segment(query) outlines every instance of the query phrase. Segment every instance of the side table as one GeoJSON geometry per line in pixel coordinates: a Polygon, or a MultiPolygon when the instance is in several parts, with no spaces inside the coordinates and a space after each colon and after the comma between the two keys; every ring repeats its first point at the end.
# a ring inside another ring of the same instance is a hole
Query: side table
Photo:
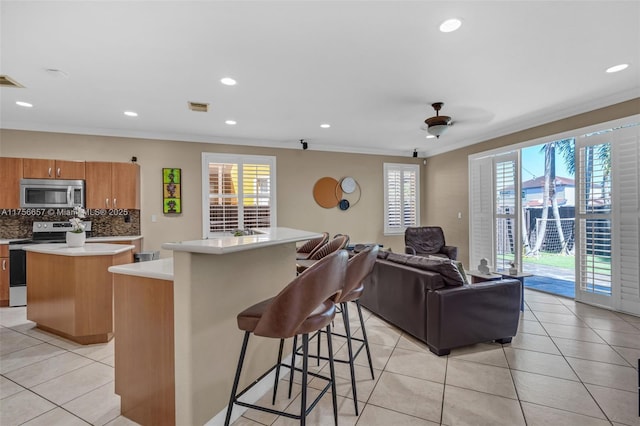
{"type": "Polygon", "coordinates": [[[521,284],[521,311],[524,311],[524,280],[526,277],[530,277],[534,275],[530,273],[524,273],[524,272],[516,274],[511,274],[507,272],[497,272],[497,274],[499,274],[504,278],[510,278],[517,279],[521,284]]]}
{"type": "Polygon", "coordinates": [[[471,284],[476,284],[482,282],[499,280],[505,278],[510,278],[517,279],[521,284],[521,303],[520,310],[524,312],[524,278],[526,277],[533,276],[533,274],[523,273],[512,275],[507,273],[499,272],[493,272],[489,274],[484,274],[477,270],[465,271],[471,278],[471,284]]]}
{"type": "Polygon", "coordinates": [[[482,282],[499,280],[503,278],[501,274],[491,273],[485,274],[477,270],[471,270],[466,272],[471,278],[471,283],[476,284],[482,282]]]}

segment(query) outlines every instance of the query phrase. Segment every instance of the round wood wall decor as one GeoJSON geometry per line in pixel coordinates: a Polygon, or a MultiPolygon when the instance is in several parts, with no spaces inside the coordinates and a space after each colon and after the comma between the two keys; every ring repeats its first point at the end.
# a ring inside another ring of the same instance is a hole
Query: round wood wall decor
{"type": "Polygon", "coordinates": [[[318,205],[324,208],[332,208],[337,206],[342,196],[342,191],[337,180],[330,177],[323,177],[316,182],[313,189],[313,196],[318,205]]]}

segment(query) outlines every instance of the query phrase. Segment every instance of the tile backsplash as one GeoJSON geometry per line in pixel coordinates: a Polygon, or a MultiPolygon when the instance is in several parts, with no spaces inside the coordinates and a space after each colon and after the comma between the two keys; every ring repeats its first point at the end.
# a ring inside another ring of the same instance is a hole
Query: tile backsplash
{"type": "MultiPolygon", "coordinates": [[[[91,236],[95,237],[116,236],[134,236],[141,235],[140,230],[140,210],[135,210],[129,209],[126,213],[111,211],[94,211],[98,214],[89,214],[84,220],[92,222],[92,229],[91,236]]],[[[18,210],[1,209],[0,212],[0,239],[30,238],[32,234],[33,222],[42,222],[65,221],[72,217],[72,210],[65,211],[66,214],[56,214],[61,212],[57,209],[53,214],[47,214],[49,209],[45,210],[44,215],[40,216],[24,215],[18,210]]]]}

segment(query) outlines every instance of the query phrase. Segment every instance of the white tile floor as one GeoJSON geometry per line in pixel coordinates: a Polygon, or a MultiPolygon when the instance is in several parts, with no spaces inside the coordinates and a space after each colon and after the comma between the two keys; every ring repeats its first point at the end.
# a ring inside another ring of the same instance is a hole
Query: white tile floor
{"type": "MultiPolygon", "coordinates": [[[[357,360],[359,416],[354,416],[348,366],[338,364],[336,368],[339,381],[337,390],[341,425],[599,425],[640,425],[638,413],[638,380],[637,361],[640,356],[640,318],[583,305],[567,299],[527,290],[525,294],[526,310],[522,316],[518,334],[511,344],[481,344],[454,350],[448,357],[436,357],[424,345],[374,316],[369,316],[366,325],[372,348],[376,379],[371,379],[364,351],[357,360]]],[[[119,415],[119,398],[113,391],[113,343],[81,346],[36,329],[25,318],[25,308],[0,308],[0,422],[1,426],[20,425],[130,425],[134,423],[119,415]]],[[[297,424],[289,419],[250,410],[233,424],[244,426],[297,424]]],[[[330,398],[324,398],[312,412],[308,423],[315,425],[333,424],[330,398]]],[[[283,385],[277,401],[278,408],[297,410],[299,389],[296,384],[292,400],[286,398],[283,385]]],[[[336,339],[336,356],[341,357],[347,351],[342,342],[336,339]]],[[[311,381],[311,388],[320,388],[322,383],[311,381]]],[[[359,326],[352,313],[353,327],[359,326]]],[[[327,370],[324,362],[317,370],[327,370]]]]}

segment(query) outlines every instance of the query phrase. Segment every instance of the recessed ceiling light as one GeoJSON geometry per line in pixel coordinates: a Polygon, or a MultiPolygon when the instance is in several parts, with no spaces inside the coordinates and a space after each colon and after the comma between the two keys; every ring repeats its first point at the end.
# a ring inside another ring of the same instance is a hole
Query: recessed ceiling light
{"type": "Polygon", "coordinates": [[[606,70],[607,73],[613,73],[621,71],[627,68],[628,68],[629,65],[627,64],[620,64],[611,67],[606,70]]]}
{"type": "Polygon", "coordinates": [[[226,119],[225,124],[230,125],[235,125],[238,123],[234,120],[227,120],[226,119]]]}
{"type": "Polygon", "coordinates": [[[220,80],[221,83],[228,86],[233,86],[237,84],[236,80],[232,78],[228,77],[225,77],[220,80]]]}
{"type": "Polygon", "coordinates": [[[126,111],[125,110],[124,115],[131,117],[137,117],[138,115],[139,114],[133,111],[126,111]]]}
{"type": "Polygon", "coordinates": [[[319,126],[322,128],[330,128],[331,126],[330,124],[326,123],[322,124],[319,126]]]}
{"type": "Polygon", "coordinates": [[[16,101],[16,104],[19,106],[29,108],[33,107],[34,106],[30,103],[22,101],[16,101]]]}
{"type": "Polygon", "coordinates": [[[426,139],[431,139],[436,137],[433,135],[428,135],[427,134],[426,139]]]}
{"type": "Polygon", "coordinates": [[[460,28],[462,24],[461,20],[454,18],[453,19],[449,19],[445,21],[441,24],[439,28],[441,32],[445,32],[446,33],[455,31],[460,28]]]}

